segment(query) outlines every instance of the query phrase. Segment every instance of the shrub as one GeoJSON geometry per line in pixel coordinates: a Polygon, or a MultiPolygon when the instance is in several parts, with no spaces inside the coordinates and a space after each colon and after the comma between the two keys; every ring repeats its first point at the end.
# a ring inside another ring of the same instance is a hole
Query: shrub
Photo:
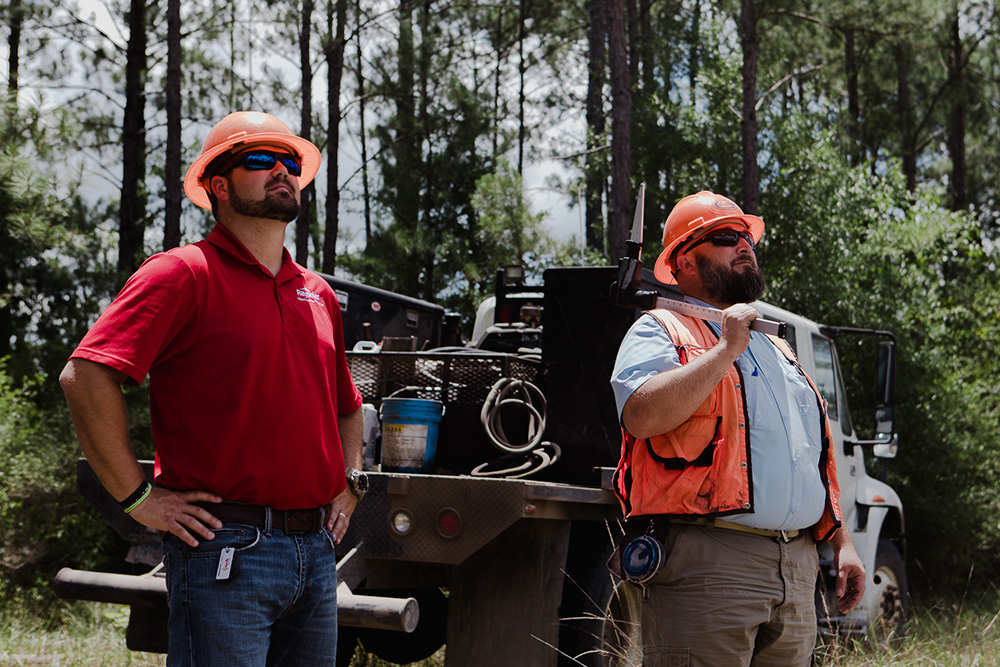
{"type": "Polygon", "coordinates": [[[116,537],[77,492],[75,486],[75,462],[80,455],[67,409],[63,407],[42,412],[33,401],[34,392],[45,378],[39,378],[19,389],[7,373],[4,363],[0,362],[0,604],[15,599],[46,605],[53,603],[52,580],[60,567],[93,568],[107,566],[116,537]]]}

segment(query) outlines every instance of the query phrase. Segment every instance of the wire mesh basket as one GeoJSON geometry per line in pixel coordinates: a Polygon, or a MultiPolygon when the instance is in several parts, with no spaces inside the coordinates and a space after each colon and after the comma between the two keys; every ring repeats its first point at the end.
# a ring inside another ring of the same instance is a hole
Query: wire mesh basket
{"type": "Polygon", "coordinates": [[[502,378],[514,378],[537,384],[542,380],[542,365],[537,359],[513,355],[474,353],[440,353],[348,352],[347,357],[352,377],[365,402],[380,406],[382,399],[404,389],[409,397],[440,401],[447,406],[466,406],[479,408],[486,399],[492,386],[502,378]]]}

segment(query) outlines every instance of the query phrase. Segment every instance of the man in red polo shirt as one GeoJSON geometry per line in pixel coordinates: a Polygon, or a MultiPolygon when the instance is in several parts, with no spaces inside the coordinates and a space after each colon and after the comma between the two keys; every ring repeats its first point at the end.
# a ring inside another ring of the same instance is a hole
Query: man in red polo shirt
{"type": "Polygon", "coordinates": [[[187,196],[199,206],[211,209],[218,223],[206,240],[151,257],[133,276],[75,350],[60,378],[84,453],[106,488],[135,520],[163,533],[170,607],[169,665],[334,665],[336,653],[336,560],[333,545],[341,540],[367,484],[361,469],[361,399],[347,367],[339,304],[325,280],[292,261],[283,244],[286,225],[299,214],[300,189],[314,178],[321,160],[319,150],[270,114],[238,111],[214,126],[184,181],[187,196]],[[150,377],[150,410],[156,453],[154,486],[147,483],[130,447],[121,384],[136,385],[150,377]]]}

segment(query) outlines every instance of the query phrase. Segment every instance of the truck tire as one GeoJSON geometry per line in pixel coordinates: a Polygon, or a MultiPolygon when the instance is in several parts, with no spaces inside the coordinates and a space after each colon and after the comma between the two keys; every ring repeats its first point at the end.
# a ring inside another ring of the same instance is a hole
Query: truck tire
{"type": "Polygon", "coordinates": [[[874,572],[872,574],[872,583],[877,602],[878,617],[873,619],[872,631],[881,643],[904,636],[909,612],[909,601],[908,586],[903,559],[896,545],[890,540],[880,539],[877,546],[874,572]]]}
{"type": "MultiPolygon", "coordinates": [[[[639,630],[639,599],[638,590],[609,573],[606,564],[614,548],[609,544],[602,550],[594,550],[593,545],[600,544],[600,537],[595,536],[593,541],[576,539],[574,534],[564,580],[562,601],[560,606],[559,667],[579,666],[594,667],[634,667],[642,663],[641,636],[639,630]]],[[[603,542],[609,542],[607,532],[602,524],[603,542]]]]}

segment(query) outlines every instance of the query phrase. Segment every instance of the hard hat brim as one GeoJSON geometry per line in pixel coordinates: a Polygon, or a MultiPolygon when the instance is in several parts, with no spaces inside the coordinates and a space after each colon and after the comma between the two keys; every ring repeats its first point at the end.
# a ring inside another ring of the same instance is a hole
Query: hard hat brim
{"type": "Polygon", "coordinates": [[[671,257],[674,252],[696,236],[700,237],[713,229],[725,224],[733,222],[741,222],[753,238],[755,245],[759,242],[763,235],[765,225],[761,217],[745,214],[740,214],[711,220],[700,226],[684,237],[676,240],[664,249],[658,257],[654,265],[654,275],[659,282],[666,285],[677,285],[674,275],[671,257]]]}
{"type": "Polygon", "coordinates": [[[254,133],[226,141],[201,154],[187,170],[184,181],[184,190],[187,197],[198,206],[211,211],[211,204],[207,191],[201,181],[206,167],[216,158],[228,152],[239,152],[244,148],[265,145],[282,148],[286,148],[300,156],[302,160],[302,173],[298,178],[300,190],[312,182],[319,170],[322,159],[319,149],[308,140],[294,135],[282,133],[254,133]]]}

